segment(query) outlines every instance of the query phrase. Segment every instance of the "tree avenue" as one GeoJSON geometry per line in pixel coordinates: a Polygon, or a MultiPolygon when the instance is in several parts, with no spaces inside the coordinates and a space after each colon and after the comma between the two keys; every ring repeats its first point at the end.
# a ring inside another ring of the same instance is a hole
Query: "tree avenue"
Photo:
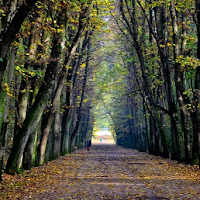
{"type": "Polygon", "coordinates": [[[200,165],[200,30],[200,1],[173,0],[121,0],[117,1],[93,0],[72,0],[68,1],[60,0],[29,1],[15,0],[3,0],[0,4],[0,163],[0,171],[12,174],[19,173],[24,169],[29,169],[33,166],[42,165],[46,162],[86,146],[87,139],[91,139],[93,133],[106,126],[112,132],[116,143],[120,145],[194,165],[200,165]]]}

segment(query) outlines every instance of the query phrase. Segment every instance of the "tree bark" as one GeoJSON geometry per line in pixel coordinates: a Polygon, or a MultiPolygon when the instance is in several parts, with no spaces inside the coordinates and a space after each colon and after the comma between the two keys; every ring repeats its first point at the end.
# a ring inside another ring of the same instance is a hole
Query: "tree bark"
{"type": "MultiPolygon", "coordinates": [[[[174,5],[175,4],[171,2],[170,10],[171,14],[172,25],[173,33],[173,47],[174,59],[175,77],[176,91],[177,97],[181,111],[182,126],[184,134],[185,157],[185,162],[190,164],[191,160],[190,151],[189,138],[190,132],[189,125],[190,127],[189,120],[189,113],[187,109],[187,104],[191,102],[190,101],[189,98],[185,95],[184,94],[185,89],[184,85],[183,72],[180,71],[180,67],[179,63],[176,62],[176,60],[180,54],[179,36],[178,19],[174,5]]],[[[179,148],[181,148],[180,145],[179,148]]]]}
{"type": "MultiPolygon", "coordinates": [[[[192,154],[194,164],[198,164],[200,168],[200,106],[199,108],[200,102],[200,66],[198,66],[196,70],[195,85],[194,99],[195,101],[195,108],[194,117],[192,121],[193,125],[193,156],[192,154]]],[[[200,0],[195,0],[196,5],[197,21],[197,40],[198,38],[197,47],[197,58],[200,59],[200,0]]]]}
{"type": "Polygon", "coordinates": [[[54,136],[53,143],[53,159],[58,158],[60,156],[60,152],[61,138],[61,114],[58,112],[55,113],[54,122],[54,133],[53,138],[54,136]]]}
{"type": "Polygon", "coordinates": [[[84,75],[82,86],[82,90],[80,104],[77,111],[77,118],[75,126],[73,129],[72,133],[70,135],[70,151],[72,151],[72,145],[75,137],[79,128],[81,118],[81,114],[83,103],[84,98],[85,96],[85,92],[87,80],[88,74],[89,65],[90,55],[90,51],[91,45],[90,41],[91,37],[89,37],[87,47],[87,54],[86,65],[84,75]]]}
{"type": "Polygon", "coordinates": [[[23,169],[28,170],[30,170],[33,165],[34,167],[35,163],[36,152],[35,149],[35,143],[37,138],[37,134],[38,132],[39,131],[35,130],[34,131],[30,136],[26,145],[23,156],[23,169]]]}
{"type": "Polygon", "coordinates": [[[14,138],[13,147],[12,149],[7,163],[6,170],[7,173],[21,173],[23,155],[24,149],[28,140],[29,136],[30,136],[37,126],[40,120],[44,110],[46,106],[47,101],[52,89],[52,87],[54,83],[55,76],[59,70],[58,69],[58,65],[60,54],[60,52],[58,40],[56,34],[54,37],[51,55],[51,60],[48,65],[47,68],[44,79],[41,86],[37,96],[36,100],[33,105],[30,109],[23,124],[22,128],[18,128],[14,138]]]}
{"type": "MultiPolygon", "coordinates": [[[[2,179],[1,174],[2,176],[3,164],[5,155],[6,143],[6,138],[8,122],[8,117],[10,109],[10,105],[12,100],[6,93],[7,92],[1,92],[0,95],[0,99],[2,99],[0,106],[0,112],[1,110],[0,117],[0,180],[2,179]]],[[[12,48],[11,53],[11,57],[9,61],[8,68],[6,71],[7,81],[8,86],[10,86],[13,79],[15,62],[16,52],[17,54],[17,48],[12,48]]]]}
{"type": "MultiPolygon", "coordinates": [[[[60,109],[59,108],[60,103],[60,99],[63,89],[65,85],[65,81],[67,76],[67,72],[65,67],[63,67],[58,83],[57,87],[52,104],[52,106],[49,113],[47,121],[47,123],[43,132],[41,141],[40,145],[39,156],[39,165],[41,165],[44,163],[45,153],[46,147],[50,129],[53,122],[56,110],[60,109]]],[[[79,27],[79,28],[70,48],[68,54],[65,59],[65,63],[64,66],[69,66],[73,56],[81,40],[82,34],[84,28],[84,24],[83,21],[86,16],[84,14],[83,18],[80,18],[79,27]]]]}
{"type": "Polygon", "coordinates": [[[8,27],[7,24],[9,22],[5,22],[4,25],[3,30],[0,35],[0,58],[3,60],[1,61],[0,62],[0,91],[2,91],[2,87],[3,75],[7,65],[7,57],[10,47],[12,43],[15,39],[15,36],[19,31],[22,25],[22,24],[28,15],[29,13],[34,7],[38,0],[28,0],[27,2],[23,2],[23,3],[16,11],[14,17],[12,17],[11,22],[10,20],[8,27]]]}
{"type": "MultiPolygon", "coordinates": [[[[155,138],[158,144],[158,139],[160,136],[159,121],[159,120],[156,116],[156,110],[155,103],[154,101],[152,92],[150,88],[150,84],[146,73],[145,71],[146,67],[142,50],[141,46],[142,46],[140,42],[138,40],[138,34],[135,20],[134,23],[130,24],[125,14],[124,5],[124,4],[123,0],[121,0],[120,3],[120,11],[122,15],[122,17],[126,24],[126,27],[130,34],[133,40],[133,44],[139,60],[142,74],[143,83],[143,87],[145,94],[148,98],[149,103],[151,108],[151,114],[153,118],[155,127],[155,138]]],[[[157,147],[156,151],[158,151],[154,153],[159,154],[159,152],[158,148],[160,147],[157,147]]],[[[131,15],[130,11],[129,14],[130,15],[131,15]]]]}

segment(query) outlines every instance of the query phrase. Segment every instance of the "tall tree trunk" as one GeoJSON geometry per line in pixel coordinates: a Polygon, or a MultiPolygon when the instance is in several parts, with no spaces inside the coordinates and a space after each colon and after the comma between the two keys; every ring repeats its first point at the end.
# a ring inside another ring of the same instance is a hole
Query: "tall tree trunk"
{"type": "MultiPolygon", "coordinates": [[[[69,138],[66,136],[68,135],[66,130],[66,126],[69,112],[70,108],[69,110],[70,102],[70,94],[71,92],[69,88],[67,88],[66,95],[65,110],[63,114],[62,121],[62,126],[61,141],[61,155],[65,155],[67,152],[68,147],[67,142],[69,138]]],[[[71,79],[71,75],[68,79],[67,77],[67,81],[70,81],[71,79]]]]}
{"type": "Polygon", "coordinates": [[[72,151],[72,146],[73,142],[78,130],[80,125],[81,115],[82,107],[83,105],[83,101],[85,96],[86,85],[88,76],[89,65],[90,55],[91,41],[90,43],[91,38],[89,37],[87,45],[87,56],[85,69],[83,81],[82,86],[82,90],[80,103],[77,111],[77,121],[76,119],[75,127],[74,127],[72,132],[70,136],[70,151],[72,151]]]}
{"type": "MultiPolygon", "coordinates": [[[[151,92],[149,81],[146,72],[145,73],[146,67],[143,54],[143,52],[141,46],[141,44],[138,39],[138,33],[135,20],[131,13],[131,11],[132,10],[128,9],[131,20],[132,23],[130,24],[125,14],[124,5],[124,0],[120,0],[120,11],[122,15],[122,17],[126,25],[126,27],[130,34],[132,38],[135,50],[137,54],[140,64],[140,66],[142,74],[143,83],[143,87],[145,94],[148,98],[148,99],[151,109],[153,119],[155,122],[154,124],[156,129],[155,130],[155,137],[158,138],[160,137],[160,130],[158,124],[159,124],[159,120],[156,116],[156,110],[155,103],[153,97],[152,90],[151,92]]],[[[127,2],[126,4],[127,8],[128,8],[127,2]]],[[[134,7],[133,10],[135,10],[134,7]]],[[[158,154],[160,153],[158,152],[157,152],[158,154]]],[[[158,141],[157,139],[156,141],[158,141]]]]}
{"type": "Polygon", "coordinates": [[[60,53],[59,45],[58,40],[56,35],[55,34],[52,49],[51,58],[52,58],[47,67],[47,68],[44,79],[37,96],[36,100],[33,105],[30,109],[23,124],[22,128],[19,128],[16,133],[14,138],[13,147],[12,149],[7,163],[6,170],[7,173],[18,173],[21,171],[23,155],[24,149],[28,140],[29,136],[30,136],[37,126],[40,120],[44,110],[46,106],[47,101],[52,89],[52,87],[54,83],[55,76],[59,70],[58,69],[58,65],[60,53]]]}
{"type": "Polygon", "coordinates": [[[54,124],[54,133],[53,138],[54,136],[53,145],[53,157],[54,159],[59,157],[60,156],[60,152],[61,138],[61,117],[59,112],[57,112],[55,113],[54,124]]]}
{"type": "MultiPolygon", "coordinates": [[[[192,154],[194,164],[198,164],[200,167],[200,106],[199,108],[200,102],[200,66],[198,66],[196,70],[195,85],[195,91],[194,95],[195,105],[195,110],[194,117],[192,121],[193,125],[193,156],[192,154]]],[[[197,58],[200,59],[200,0],[195,0],[196,5],[197,21],[197,36],[198,40],[197,47],[197,58]]]]}
{"type": "Polygon", "coordinates": [[[34,130],[34,131],[30,136],[26,145],[23,156],[23,169],[28,170],[30,170],[32,166],[36,165],[35,164],[36,151],[35,150],[35,145],[37,137],[37,130],[34,130]]]}
{"type": "MultiPolygon", "coordinates": [[[[10,109],[10,105],[12,100],[10,98],[6,93],[7,92],[1,92],[0,95],[0,99],[4,98],[3,99],[3,101],[0,101],[0,112],[1,110],[0,117],[0,181],[2,178],[1,173],[2,173],[5,153],[6,145],[6,141],[7,127],[9,123],[8,120],[8,116],[10,109]]],[[[13,79],[14,73],[15,59],[17,51],[17,48],[12,48],[11,53],[11,57],[9,61],[8,68],[8,69],[6,73],[7,79],[6,77],[8,86],[10,86],[13,79]]]]}
{"type": "Polygon", "coordinates": [[[67,55],[66,56],[64,66],[62,70],[61,75],[59,78],[58,85],[55,94],[49,114],[47,121],[47,123],[43,132],[43,134],[40,146],[39,155],[39,165],[41,165],[44,163],[45,153],[48,137],[51,126],[52,125],[55,113],[58,108],[60,104],[60,99],[62,92],[63,89],[65,85],[65,81],[67,76],[67,72],[65,66],[69,66],[72,59],[72,57],[76,51],[77,48],[81,40],[82,34],[84,28],[84,24],[83,20],[84,20],[86,16],[84,14],[79,20],[79,28],[76,35],[74,39],[67,55]]]}
{"type": "Polygon", "coordinates": [[[190,103],[190,101],[186,95],[184,96],[185,87],[184,86],[183,72],[180,71],[180,64],[176,62],[176,60],[180,54],[179,35],[178,21],[178,17],[176,14],[174,3],[171,2],[170,10],[171,14],[172,25],[173,33],[173,45],[174,61],[175,75],[176,91],[177,97],[181,110],[182,128],[183,126],[185,149],[185,161],[186,163],[190,163],[191,160],[190,153],[189,138],[190,132],[189,125],[190,127],[189,120],[189,114],[187,108],[187,103],[190,103]]]}
{"type": "Polygon", "coordinates": [[[1,131],[0,134],[0,147],[1,145],[0,152],[0,181],[2,181],[2,176],[4,161],[6,144],[6,135],[7,127],[8,123],[4,122],[2,125],[1,131]]]}
{"type": "Polygon", "coordinates": [[[64,84],[63,81],[65,80],[58,80],[63,82],[60,83],[59,81],[58,84],[54,98],[53,102],[52,103],[53,106],[52,106],[50,111],[47,117],[47,118],[44,130],[43,131],[41,141],[39,147],[39,165],[43,165],[44,164],[45,156],[46,147],[50,130],[54,119],[55,113],[58,112],[60,103],[60,98],[64,84]]]}

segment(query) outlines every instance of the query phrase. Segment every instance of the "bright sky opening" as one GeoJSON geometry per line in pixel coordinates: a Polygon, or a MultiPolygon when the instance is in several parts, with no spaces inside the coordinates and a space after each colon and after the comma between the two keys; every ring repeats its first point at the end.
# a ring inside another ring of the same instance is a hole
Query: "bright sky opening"
{"type": "Polygon", "coordinates": [[[97,133],[98,136],[108,135],[112,135],[112,133],[110,131],[106,130],[102,130],[98,132],[97,133]]]}

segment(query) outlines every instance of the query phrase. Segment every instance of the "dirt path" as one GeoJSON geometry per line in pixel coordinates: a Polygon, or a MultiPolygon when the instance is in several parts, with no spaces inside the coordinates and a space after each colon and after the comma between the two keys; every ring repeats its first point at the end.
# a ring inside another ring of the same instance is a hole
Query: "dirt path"
{"type": "Polygon", "coordinates": [[[131,149],[127,149],[113,145],[100,144],[102,145],[93,145],[89,152],[85,149],[76,151],[75,153],[62,157],[41,167],[35,168],[23,175],[13,177],[5,175],[5,180],[1,186],[3,190],[0,195],[0,199],[46,199],[50,200],[63,199],[86,199],[90,200],[95,199],[160,199],[200,199],[200,171],[194,168],[176,164],[175,162],[135,151],[131,149]]]}

